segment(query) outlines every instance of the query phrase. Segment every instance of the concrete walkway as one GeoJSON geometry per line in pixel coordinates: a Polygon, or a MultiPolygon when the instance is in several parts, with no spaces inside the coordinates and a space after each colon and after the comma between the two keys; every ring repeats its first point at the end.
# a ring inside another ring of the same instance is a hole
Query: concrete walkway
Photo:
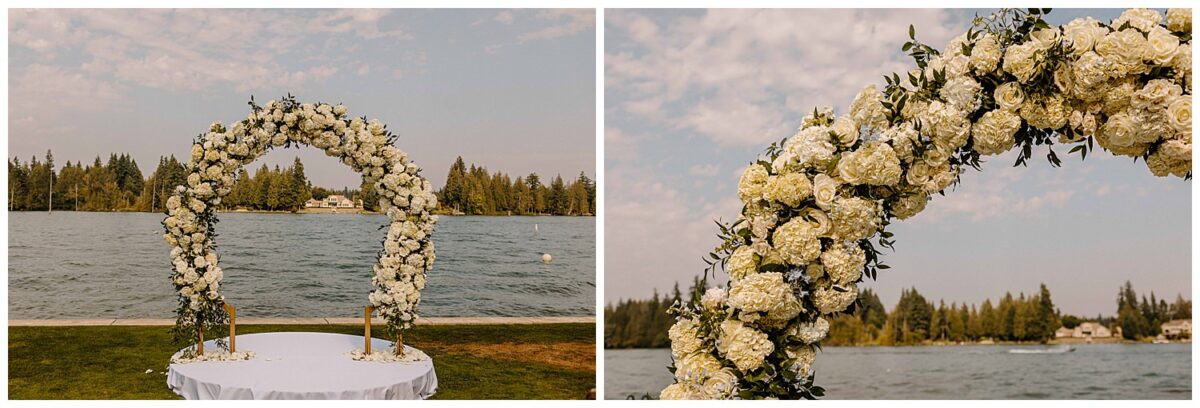
{"type": "MultiPolygon", "coordinates": [[[[595,324],[596,320],[594,316],[566,316],[564,317],[439,317],[421,318],[417,320],[417,325],[479,325],[496,324],[500,325],[521,324],[587,323],[595,324]]],[[[9,326],[170,326],[175,324],[175,319],[39,319],[35,320],[9,320],[9,326]]],[[[319,324],[342,325],[361,325],[363,321],[362,317],[352,318],[335,317],[291,318],[272,317],[268,318],[238,317],[237,322],[241,325],[276,324],[319,324]]],[[[382,324],[382,319],[373,318],[373,324],[382,324]]]]}

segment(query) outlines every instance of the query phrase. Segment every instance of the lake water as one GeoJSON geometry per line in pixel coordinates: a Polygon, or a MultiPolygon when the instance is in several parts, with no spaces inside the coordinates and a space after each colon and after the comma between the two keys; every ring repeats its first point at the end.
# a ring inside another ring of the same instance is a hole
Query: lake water
{"type": "MultiPolygon", "coordinates": [[[[161,213],[9,212],[9,319],[73,318],[172,318],[176,302],[171,282],[170,248],[162,239],[161,213]]],[[[419,306],[423,316],[595,316],[595,217],[447,217],[443,216],[438,223],[433,237],[438,255],[419,306]],[[552,263],[541,262],[543,252],[553,255],[552,263]]],[[[370,285],[371,269],[385,231],[377,229],[387,221],[384,215],[222,213],[217,228],[217,249],[225,275],[221,291],[244,317],[293,317],[360,316],[370,285]]]]}
{"type": "MultiPolygon", "coordinates": [[[[1092,345],[1075,345],[1076,352],[1059,354],[1011,354],[1009,349],[1037,347],[991,345],[909,347],[826,347],[819,355],[816,365],[816,384],[826,389],[826,399],[1191,399],[1191,344],[1096,344],[1092,345]]],[[[632,394],[638,396],[648,393],[656,397],[661,389],[673,382],[666,367],[670,362],[670,349],[644,349],[618,350],[606,349],[605,354],[605,399],[620,399],[632,394]]]]}

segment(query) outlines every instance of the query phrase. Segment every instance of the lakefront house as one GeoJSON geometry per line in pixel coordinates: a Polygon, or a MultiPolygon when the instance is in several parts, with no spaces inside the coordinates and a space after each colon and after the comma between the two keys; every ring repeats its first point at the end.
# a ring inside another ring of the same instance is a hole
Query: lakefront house
{"type": "Polygon", "coordinates": [[[323,208],[346,209],[362,208],[362,204],[361,200],[353,201],[341,195],[330,195],[321,200],[311,199],[306,202],[305,208],[323,208]]]}
{"type": "Polygon", "coordinates": [[[1113,335],[1111,330],[1097,322],[1084,322],[1072,329],[1064,327],[1060,327],[1055,333],[1055,338],[1107,338],[1113,335]]]}
{"type": "Polygon", "coordinates": [[[1162,335],[1168,338],[1190,337],[1191,329],[1191,323],[1190,319],[1179,319],[1173,320],[1164,323],[1160,326],[1162,335]]]}

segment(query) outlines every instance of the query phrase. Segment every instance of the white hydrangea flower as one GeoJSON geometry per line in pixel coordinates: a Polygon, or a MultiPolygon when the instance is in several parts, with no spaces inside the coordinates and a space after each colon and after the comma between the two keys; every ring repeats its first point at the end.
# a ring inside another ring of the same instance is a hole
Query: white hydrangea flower
{"type": "Polygon", "coordinates": [[[870,185],[891,186],[899,182],[902,170],[900,164],[900,160],[890,144],[878,141],[871,141],[860,146],[858,150],[845,153],[839,162],[837,168],[839,176],[849,184],[855,185],[864,184],[870,185]]]}
{"type": "Polygon", "coordinates": [[[831,278],[835,284],[844,285],[857,282],[861,276],[865,262],[865,252],[856,245],[846,245],[838,240],[825,250],[820,257],[824,270],[831,278]]]}
{"type": "Polygon", "coordinates": [[[857,297],[858,294],[856,285],[854,283],[835,288],[831,286],[818,288],[812,293],[814,303],[820,312],[824,314],[831,314],[841,312],[851,305],[857,297]]]}
{"type": "Polygon", "coordinates": [[[776,229],[772,237],[772,242],[784,261],[792,265],[804,265],[816,259],[820,254],[821,245],[813,224],[801,218],[794,218],[776,229]]]}
{"type": "Polygon", "coordinates": [[[997,68],[1001,55],[1001,51],[1000,46],[995,36],[991,34],[986,34],[976,40],[969,58],[971,69],[976,73],[981,74],[987,74],[993,72],[997,68]]]}
{"type": "Polygon", "coordinates": [[[882,102],[883,94],[873,84],[864,87],[851,103],[850,108],[850,116],[859,126],[877,129],[882,129],[887,126],[887,120],[882,102]]]}
{"type": "Polygon", "coordinates": [[[803,201],[811,196],[812,192],[812,183],[805,175],[798,173],[787,173],[779,175],[769,176],[766,182],[763,197],[769,200],[782,203],[792,207],[797,207],[803,201]]]}
{"type": "Polygon", "coordinates": [[[858,197],[849,198],[838,198],[834,203],[830,215],[833,225],[833,236],[843,240],[855,241],[873,236],[878,230],[881,221],[879,203],[858,197]]]}
{"type": "Polygon", "coordinates": [[[983,155],[993,155],[1003,153],[1011,149],[1015,141],[1014,136],[1021,126],[1021,118],[1016,114],[1010,111],[1002,109],[998,109],[985,113],[972,127],[973,149],[983,155]]]}
{"type": "Polygon", "coordinates": [[[1174,32],[1191,32],[1192,25],[1191,9],[1182,9],[1174,8],[1168,10],[1166,16],[1167,28],[1174,32]]]}
{"type": "Polygon", "coordinates": [[[1017,78],[1019,82],[1026,83],[1036,75],[1040,66],[1043,53],[1034,42],[1030,41],[1025,43],[1009,46],[1004,56],[1003,69],[1017,78]]]}
{"type": "Polygon", "coordinates": [[[766,356],[774,351],[774,346],[767,334],[752,328],[745,326],[742,322],[734,320],[727,320],[721,324],[719,335],[716,342],[718,351],[726,358],[735,364],[738,370],[745,372],[761,367],[764,362],[766,356]]]}
{"type": "MultiPolygon", "coordinates": [[[[745,313],[761,313],[766,314],[774,311],[786,312],[785,304],[795,303],[796,299],[790,286],[784,282],[782,273],[776,272],[767,272],[752,275],[732,283],[728,296],[728,304],[733,307],[745,313]]],[[[778,318],[789,319],[793,316],[772,316],[778,318]]]]}
{"type": "Polygon", "coordinates": [[[788,330],[788,335],[795,336],[804,343],[809,344],[817,343],[826,337],[830,327],[830,323],[822,317],[817,317],[816,321],[808,322],[802,322],[792,325],[788,330]]]}
{"type": "Polygon", "coordinates": [[[672,353],[676,361],[695,353],[700,352],[703,344],[699,331],[700,329],[699,321],[695,319],[680,319],[668,330],[668,336],[671,342],[672,353]]]}
{"type": "Polygon", "coordinates": [[[739,197],[746,203],[751,203],[762,198],[765,187],[769,174],[766,168],[761,165],[756,163],[747,167],[739,181],[738,190],[739,197]]]}
{"type": "Polygon", "coordinates": [[[975,80],[967,76],[949,78],[939,92],[940,96],[950,105],[963,112],[973,112],[978,109],[981,103],[982,91],[982,86],[975,80]]]}
{"type": "Polygon", "coordinates": [[[1147,33],[1161,22],[1161,16],[1157,10],[1142,8],[1133,8],[1125,11],[1116,19],[1110,25],[1116,29],[1119,29],[1127,23],[1132,27],[1147,33]]]}

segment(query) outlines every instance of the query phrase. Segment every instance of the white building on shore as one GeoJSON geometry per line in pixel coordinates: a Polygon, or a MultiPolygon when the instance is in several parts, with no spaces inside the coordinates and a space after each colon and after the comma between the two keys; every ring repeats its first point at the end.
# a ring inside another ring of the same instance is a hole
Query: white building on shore
{"type": "Polygon", "coordinates": [[[1164,323],[1160,326],[1162,335],[1168,338],[1190,337],[1191,329],[1191,323],[1190,319],[1179,319],[1173,320],[1164,323]]]}
{"type": "Polygon", "coordinates": [[[341,195],[330,195],[322,200],[311,199],[306,202],[305,208],[322,208],[349,209],[362,208],[362,204],[361,200],[353,201],[341,195]]]}
{"type": "Polygon", "coordinates": [[[1073,329],[1061,327],[1055,332],[1055,338],[1105,338],[1112,337],[1113,334],[1111,330],[1097,322],[1083,322],[1073,329]]]}

